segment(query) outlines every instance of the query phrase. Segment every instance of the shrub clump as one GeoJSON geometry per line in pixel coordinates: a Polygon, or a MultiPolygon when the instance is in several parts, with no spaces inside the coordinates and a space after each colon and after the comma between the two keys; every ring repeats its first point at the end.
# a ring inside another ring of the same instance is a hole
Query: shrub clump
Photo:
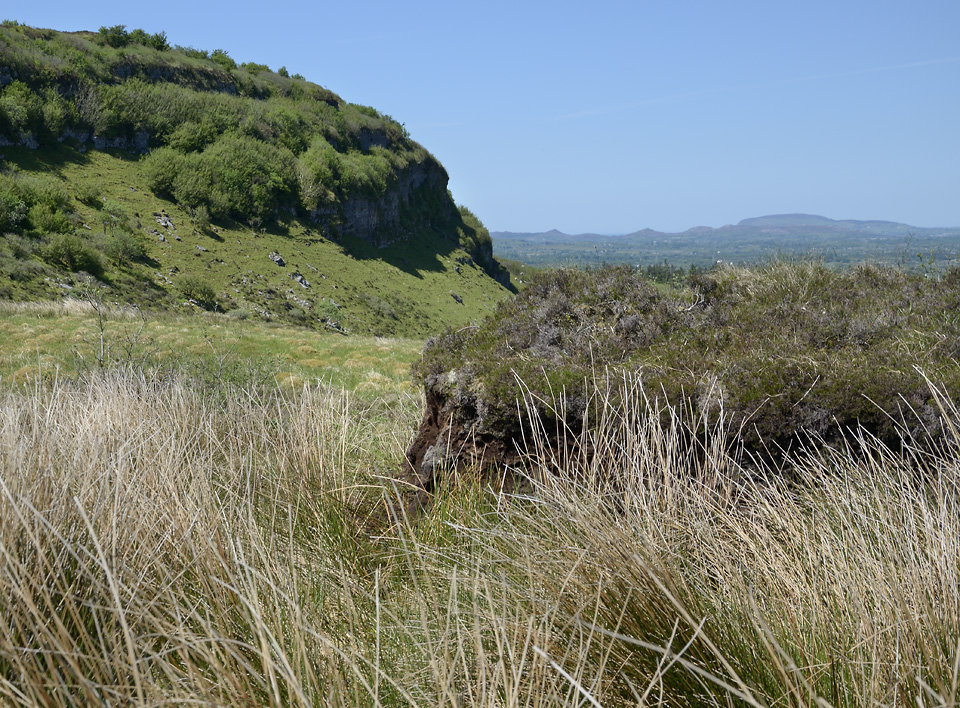
{"type": "Polygon", "coordinates": [[[71,272],[84,272],[98,278],[102,277],[104,273],[104,267],[99,252],[82,238],[72,234],[58,234],[51,239],[44,251],[45,260],[52,264],[61,266],[71,272]]]}
{"type": "Polygon", "coordinates": [[[12,233],[20,235],[38,236],[53,233],[64,233],[74,228],[71,221],[70,198],[60,180],[52,177],[22,174],[14,168],[5,168],[0,174],[0,233],[12,233]]]}
{"type": "Polygon", "coordinates": [[[205,309],[212,310],[218,307],[216,292],[210,284],[205,281],[202,277],[191,274],[187,274],[180,277],[176,285],[182,296],[186,299],[195,303],[205,309]]]}
{"type": "Polygon", "coordinates": [[[201,152],[182,152],[172,147],[159,148],[143,160],[143,168],[147,183],[154,192],[174,199],[188,209],[205,208],[211,217],[267,218],[296,191],[295,159],[290,151],[241,135],[229,134],[221,137],[201,152]]]}
{"type": "Polygon", "coordinates": [[[919,438],[940,436],[942,426],[924,373],[951,392],[960,391],[960,374],[954,360],[960,352],[960,320],[953,315],[960,304],[960,271],[954,269],[940,278],[925,278],[893,268],[865,265],[837,272],[816,263],[775,263],[755,268],[724,267],[691,276],[681,288],[657,286],[629,267],[607,267],[594,271],[558,270],[535,274],[525,289],[476,328],[449,332],[430,341],[416,370],[431,400],[475,435],[500,440],[516,439],[522,427],[517,401],[526,388],[529,400],[545,402],[538,413],[560,418],[575,431],[590,421],[589,392],[601,380],[626,370],[642,376],[649,399],[694,411],[705,427],[724,421],[739,430],[738,443],[761,454],[787,449],[811,437],[834,442],[857,425],[893,446],[905,429],[919,438]]]}

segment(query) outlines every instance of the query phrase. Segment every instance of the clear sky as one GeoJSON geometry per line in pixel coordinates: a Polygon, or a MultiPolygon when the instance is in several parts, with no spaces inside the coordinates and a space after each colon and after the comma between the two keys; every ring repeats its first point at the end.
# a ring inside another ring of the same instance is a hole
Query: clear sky
{"type": "Polygon", "coordinates": [[[698,225],[717,226],[768,213],[805,212],[837,218],[886,219],[922,226],[960,226],[960,2],[956,0],[807,0],[803,2],[646,0],[584,2],[361,0],[275,2],[171,0],[163,2],[30,0],[0,13],[30,25],[70,31],[117,24],[167,33],[171,44],[227,50],[234,59],[286,67],[354,102],[370,105],[402,122],[447,168],[454,197],[474,210],[491,230],[624,233],[647,227],[674,232],[698,225]]]}

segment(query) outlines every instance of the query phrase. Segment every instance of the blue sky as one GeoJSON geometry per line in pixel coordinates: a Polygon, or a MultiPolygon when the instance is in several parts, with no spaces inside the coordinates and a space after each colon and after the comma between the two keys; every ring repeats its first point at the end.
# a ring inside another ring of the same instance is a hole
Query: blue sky
{"type": "Polygon", "coordinates": [[[286,67],[354,102],[371,105],[397,119],[447,167],[455,199],[474,210],[491,230],[626,233],[643,227],[679,231],[697,225],[717,226],[764,214],[805,211],[835,218],[888,219],[923,226],[960,226],[960,1],[915,1],[687,2],[683,0],[563,2],[446,2],[347,0],[336,2],[132,2],[33,0],[1,13],[30,25],[73,31],[117,24],[166,32],[171,43],[227,51],[236,59],[286,67]]]}

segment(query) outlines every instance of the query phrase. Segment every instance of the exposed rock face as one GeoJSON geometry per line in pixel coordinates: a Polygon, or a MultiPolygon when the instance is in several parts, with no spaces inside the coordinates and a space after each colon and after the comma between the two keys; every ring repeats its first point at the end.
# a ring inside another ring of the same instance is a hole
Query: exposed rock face
{"type": "MultiPolygon", "coordinates": [[[[150,136],[148,132],[142,131],[137,133],[132,137],[123,136],[109,137],[95,135],[88,131],[68,129],[56,139],[60,142],[70,139],[74,140],[83,145],[90,143],[98,150],[113,149],[144,153],[148,152],[150,136]]],[[[40,145],[34,133],[20,133],[15,140],[0,134],[0,146],[22,146],[31,149],[38,149],[40,145]]]]}
{"type": "Polygon", "coordinates": [[[447,195],[448,176],[444,168],[431,157],[420,162],[412,164],[399,172],[396,180],[380,198],[353,196],[340,203],[312,211],[310,215],[313,221],[331,226],[341,234],[360,238],[381,248],[405,239],[409,234],[403,226],[404,216],[411,217],[405,220],[420,227],[432,225],[423,223],[415,224],[419,220],[416,215],[425,204],[447,204],[446,214],[435,212],[434,217],[451,218],[455,215],[455,210],[447,195]]]}
{"type": "Polygon", "coordinates": [[[483,270],[501,285],[509,289],[513,288],[510,281],[510,273],[501,263],[494,258],[492,244],[484,244],[477,248],[471,254],[483,270]]]}
{"type": "Polygon", "coordinates": [[[471,406],[443,394],[445,386],[436,380],[427,380],[425,387],[425,405],[424,414],[416,437],[406,452],[402,477],[415,491],[410,505],[413,511],[425,505],[436,489],[443,472],[455,473],[468,469],[495,468],[502,484],[508,487],[513,485],[508,469],[520,459],[518,452],[519,432],[506,428],[497,432],[487,429],[482,418],[471,406]]]}
{"type": "Polygon", "coordinates": [[[91,139],[95,148],[99,150],[109,149],[111,148],[144,153],[148,152],[149,138],[148,132],[138,132],[131,138],[122,136],[118,137],[106,137],[93,135],[91,139]]]}
{"type": "Polygon", "coordinates": [[[35,136],[31,133],[21,133],[14,139],[10,139],[0,134],[0,147],[6,147],[19,146],[26,147],[30,149],[37,149],[39,146],[35,136]]]}

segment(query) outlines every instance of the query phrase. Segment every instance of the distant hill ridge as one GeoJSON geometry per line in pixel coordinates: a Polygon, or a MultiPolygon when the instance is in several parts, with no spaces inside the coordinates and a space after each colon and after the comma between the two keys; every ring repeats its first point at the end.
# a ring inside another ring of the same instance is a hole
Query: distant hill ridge
{"type": "Polygon", "coordinates": [[[717,227],[695,226],[680,232],[663,232],[647,228],[621,235],[601,234],[591,232],[576,234],[568,234],[556,229],[543,232],[520,232],[498,231],[491,232],[492,238],[515,239],[599,239],[626,238],[634,236],[673,235],[719,231],[727,231],[743,227],[778,227],[788,229],[799,227],[822,227],[846,231],[868,230],[882,233],[897,234],[907,232],[918,233],[935,232],[950,233],[960,231],[960,227],[919,227],[897,222],[881,220],[859,220],[851,219],[837,220],[818,215],[796,213],[759,216],[743,219],[736,224],[717,227]]]}
{"type": "Polygon", "coordinates": [[[620,263],[651,264],[666,260],[678,265],[707,265],[718,260],[749,262],[773,255],[799,254],[812,255],[840,264],[869,260],[903,261],[905,257],[916,260],[918,251],[926,260],[945,261],[955,260],[960,252],[960,227],[919,227],[897,222],[878,220],[836,220],[818,215],[796,213],[753,217],[720,227],[696,226],[681,232],[661,232],[647,228],[627,234],[614,236],[591,233],[568,235],[557,230],[535,233],[491,232],[496,253],[503,257],[539,266],[578,265],[598,265],[602,263],[620,263]]]}

